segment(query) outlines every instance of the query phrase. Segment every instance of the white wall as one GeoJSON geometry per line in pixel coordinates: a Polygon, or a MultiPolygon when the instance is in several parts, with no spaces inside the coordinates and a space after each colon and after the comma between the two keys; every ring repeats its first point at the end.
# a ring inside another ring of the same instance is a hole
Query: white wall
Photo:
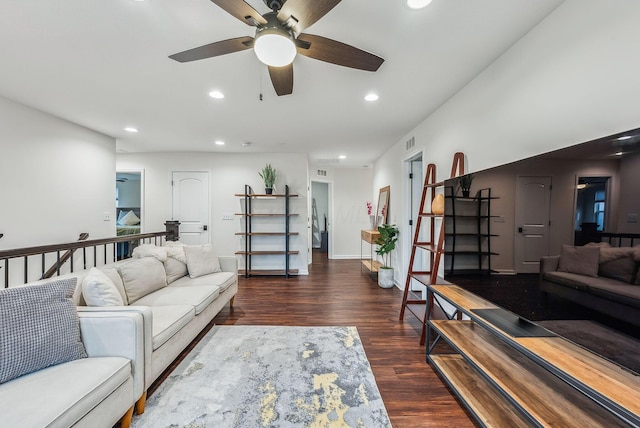
{"type": "MultiPolygon", "coordinates": [[[[299,255],[290,256],[291,269],[298,269],[302,275],[308,272],[307,241],[308,198],[307,185],[307,158],[305,154],[228,154],[212,153],[173,152],[169,153],[137,153],[117,155],[117,170],[144,169],[145,173],[144,206],[145,206],[143,223],[147,232],[164,230],[164,222],[171,219],[172,203],[171,171],[209,171],[211,195],[210,200],[211,210],[210,230],[212,243],[218,255],[232,255],[243,247],[242,238],[234,234],[241,231],[241,216],[234,216],[234,220],[221,220],[224,213],[241,213],[241,198],[233,195],[243,193],[245,184],[251,185],[255,192],[263,193],[264,185],[258,173],[266,163],[270,163],[279,172],[276,186],[279,193],[284,192],[284,184],[289,185],[290,193],[298,193],[299,197],[291,199],[290,212],[300,214],[291,218],[290,229],[300,235],[291,237],[291,250],[299,250],[299,255]]],[[[260,263],[281,263],[282,257],[277,260],[254,259],[252,268],[257,269],[271,267],[260,263]]]]}
{"type": "Polygon", "coordinates": [[[4,236],[0,241],[0,249],[7,249],[66,242],[77,240],[80,233],[88,231],[91,240],[115,235],[115,141],[109,137],[0,97],[0,181],[2,200],[0,211],[0,231],[4,236]],[[107,221],[102,220],[105,212],[110,214],[111,219],[107,221]]]}
{"type": "Polygon", "coordinates": [[[436,163],[440,180],[448,177],[454,152],[465,152],[468,171],[477,171],[622,131],[638,127],[640,88],[640,58],[635,41],[640,39],[640,27],[636,22],[640,12],[640,2],[633,0],[566,0],[563,4],[434,113],[401,139],[376,162],[373,190],[389,182],[393,188],[400,180],[403,159],[407,157],[404,142],[413,135],[416,140],[416,149],[424,148],[424,165],[436,163]]]}

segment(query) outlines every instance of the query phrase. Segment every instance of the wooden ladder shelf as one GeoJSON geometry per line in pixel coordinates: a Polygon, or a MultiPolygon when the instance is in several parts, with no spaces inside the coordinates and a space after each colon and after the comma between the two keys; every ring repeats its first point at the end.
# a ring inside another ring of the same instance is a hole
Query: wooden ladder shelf
{"type": "MultiPolygon", "coordinates": [[[[408,311],[419,319],[422,325],[420,344],[424,346],[426,335],[426,323],[427,303],[431,306],[434,302],[423,299],[411,299],[409,294],[413,280],[425,286],[438,283],[438,273],[440,262],[444,253],[444,215],[432,213],[431,206],[436,193],[436,189],[444,186],[444,182],[438,182],[436,175],[436,165],[431,162],[427,167],[416,224],[408,270],[404,289],[402,306],[399,319],[404,320],[405,311],[408,311]],[[424,250],[428,252],[429,270],[419,270],[414,268],[417,250],[424,250]],[[429,236],[425,241],[421,240],[421,235],[423,223],[423,219],[427,220],[429,236]],[[436,221],[438,218],[442,220],[438,228],[436,221]]],[[[464,174],[464,155],[461,151],[454,154],[450,178],[454,178],[464,174]]]]}

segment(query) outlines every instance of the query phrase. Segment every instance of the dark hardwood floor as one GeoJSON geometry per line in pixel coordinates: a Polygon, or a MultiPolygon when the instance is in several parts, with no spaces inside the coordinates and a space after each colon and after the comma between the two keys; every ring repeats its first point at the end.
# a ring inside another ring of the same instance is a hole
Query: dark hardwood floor
{"type": "MultiPolygon", "coordinates": [[[[402,323],[398,320],[403,292],[397,288],[383,289],[365,273],[361,273],[360,260],[327,260],[326,254],[315,252],[309,275],[289,278],[273,277],[241,278],[233,310],[227,306],[213,321],[219,325],[287,325],[310,326],[353,326],[357,327],[392,424],[395,428],[414,427],[474,427],[474,423],[449,390],[425,361],[425,349],[419,345],[420,324],[414,316],[407,315],[402,323]]],[[[153,395],[155,385],[148,391],[153,395]]]]}

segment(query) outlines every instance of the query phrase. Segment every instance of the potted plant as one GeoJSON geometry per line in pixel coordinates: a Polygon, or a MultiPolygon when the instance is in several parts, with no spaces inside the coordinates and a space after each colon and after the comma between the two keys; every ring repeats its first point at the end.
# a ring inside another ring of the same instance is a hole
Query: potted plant
{"type": "Polygon", "coordinates": [[[393,269],[390,264],[390,254],[395,248],[398,237],[399,230],[395,225],[384,224],[378,227],[378,229],[380,236],[375,242],[378,246],[375,252],[383,258],[383,265],[378,268],[378,285],[383,288],[390,288],[394,286],[393,277],[393,269]]]}
{"type": "Polygon", "coordinates": [[[265,187],[265,194],[272,194],[275,183],[277,176],[277,171],[270,164],[266,164],[265,166],[259,174],[262,179],[263,179],[265,187]]]}
{"type": "Polygon", "coordinates": [[[469,197],[470,195],[470,190],[473,179],[474,178],[473,174],[467,174],[458,178],[458,183],[462,192],[462,196],[465,197],[469,197]]]}

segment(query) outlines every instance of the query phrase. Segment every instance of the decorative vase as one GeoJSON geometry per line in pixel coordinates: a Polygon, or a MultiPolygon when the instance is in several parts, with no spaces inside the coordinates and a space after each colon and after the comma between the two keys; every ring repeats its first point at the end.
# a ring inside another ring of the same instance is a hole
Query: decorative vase
{"type": "Polygon", "coordinates": [[[375,215],[371,215],[369,216],[370,220],[370,230],[374,230],[377,228],[376,221],[376,217],[375,215]]]}
{"type": "Polygon", "coordinates": [[[438,215],[443,215],[444,213],[444,196],[441,194],[436,194],[432,202],[431,210],[433,214],[438,215]]]}
{"type": "Polygon", "coordinates": [[[394,286],[393,273],[394,272],[393,268],[387,267],[378,267],[378,285],[382,288],[390,288],[394,286]]]}
{"type": "Polygon", "coordinates": [[[273,188],[265,188],[265,194],[270,194],[268,195],[272,194],[273,190],[273,188]]]}
{"type": "Polygon", "coordinates": [[[462,195],[464,198],[468,198],[470,195],[470,190],[462,190],[462,195]]]}

